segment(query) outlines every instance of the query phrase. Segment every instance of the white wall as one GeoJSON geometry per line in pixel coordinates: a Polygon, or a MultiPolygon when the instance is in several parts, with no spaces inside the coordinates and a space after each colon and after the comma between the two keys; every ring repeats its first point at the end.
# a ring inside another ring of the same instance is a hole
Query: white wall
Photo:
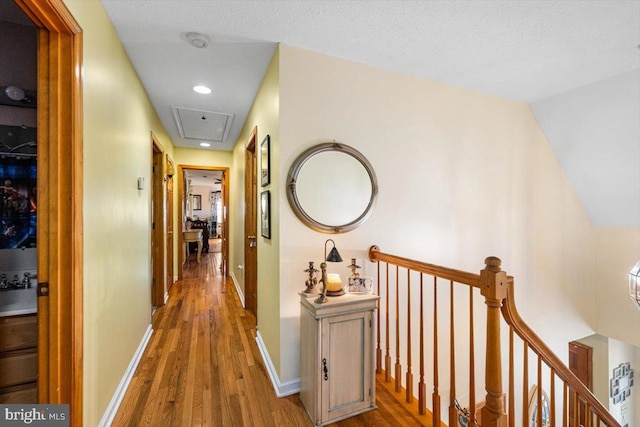
{"type": "Polygon", "coordinates": [[[640,68],[608,79],[532,103],[531,108],[582,202],[586,206],[593,224],[599,226],[640,228],[640,170],[638,163],[640,156],[640,84],[640,68]]]}
{"type": "Polygon", "coordinates": [[[596,237],[597,269],[595,273],[597,303],[595,307],[597,318],[594,328],[598,334],[606,336],[640,347],[640,311],[629,296],[628,286],[628,274],[631,269],[640,259],[640,228],[628,228],[596,227],[596,237]]]}
{"type": "MultiPolygon", "coordinates": [[[[375,168],[380,186],[379,200],[371,217],[365,225],[349,233],[333,236],[345,260],[353,256],[363,260],[370,245],[378,244],[382,250],[421,260],[471,271],[480,271],[487,255],[502,257],[504,269],[515,277],[516,299],[527,302],[520,305],[521,314],[544,340],[566,361],[566,342],[592,333],[594,320],[594,278],[589,266],[594,264],[594,233],[588,217],[527,105],[281,45],[280,72],[280,175],[285,177],[293,160],[305,149],[317,143],[334,140],[350,145],[363,153],[375,168]]],[[[281,308],[281,379],[298,377],[298,329],[299,306],[297,292],[302,289],[305,277],[303,271],[309,260],[321,261],[326,236],[308,229],[293,215],[283,191],[280,196],[281,262],[280,280],[281,308]]],[[[346,264],[331,267],[343,274],[346,270],[346,264]]]]}
{"type": "Polygon", "coordinates": [[[622,363],[630,362],[631,368],[635,371],[634,380],[635,383],[632,389],[630,399],[614,405],[612,399],[609,397],[609,410],[623,426],[627,425],[631,427],[640,425],[640,389],[638,385],[640,368],[640,348],[623,343],[613,339],[609,339],[609,378],[613,378],[613,369],[617,367],[622,363]]]}
{"type": "Polygon", "coordinates": [[[216,191],[221,191],[221,185],[192,185],[192,195],[201,195],[201,210],[194,210],[192,214],[199,217],[197,218],[211,218],[211,213],[212,203],[210,199],[210,193],[216,191]]]}

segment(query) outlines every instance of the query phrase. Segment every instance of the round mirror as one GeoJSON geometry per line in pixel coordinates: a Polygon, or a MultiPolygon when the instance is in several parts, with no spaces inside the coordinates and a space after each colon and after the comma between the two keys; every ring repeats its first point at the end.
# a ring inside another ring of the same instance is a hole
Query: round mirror
{"type": "Polygon", "coordinates": [[[337,143],[324,143],[312,147],[303,152],[292,164],[287,179],[287,196],[294,213],[304,224],[317,231],[328,233],[341,233],[354,229],[365,221],[370,215],[377,193],[377,180],[371,165],[363,155],[352,147],[337,143]]]}

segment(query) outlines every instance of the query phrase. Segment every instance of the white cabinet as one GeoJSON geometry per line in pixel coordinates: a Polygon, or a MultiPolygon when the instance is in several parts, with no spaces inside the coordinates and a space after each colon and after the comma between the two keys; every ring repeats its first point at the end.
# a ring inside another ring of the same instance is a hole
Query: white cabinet
{"type": "Polygon", "coordinates": [[[375,295],[348,293],[342,296],[329,298],[329,302],[322,304],[314,303],[316,296],[301,295],[300,339],[301,347],[301,385],[300,398],[313,423],[318,426],[328,424],[375,408],[375,387],[374,340],[377,303],[379,297],[375,295]]]}

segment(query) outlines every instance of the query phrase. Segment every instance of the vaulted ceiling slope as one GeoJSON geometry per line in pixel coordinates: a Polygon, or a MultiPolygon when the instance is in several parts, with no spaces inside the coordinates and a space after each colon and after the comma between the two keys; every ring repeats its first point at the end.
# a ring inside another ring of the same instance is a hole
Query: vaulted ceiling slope
{"type": "Polygon", "coordinates": [[[592,223],[598,226],[640,227],[640,69],[620,75],[532,103],[530,107],[561,164],[591,218],[592,223]]]}
{"type": "Polygon", "coordinates": [[[225,141],[211,144],[211,149],[230,150],[235,143],[275,47],[279,42],[387,69],[529,103],[540,124],[588,210],[595,225],[640,226],[640,172],[620,174],[619,169],[637,170],[637,118],[628,108],[640,98],[633,81],[640,79],[640,0],[621,0],[387,1],[315,0],[261,1],[101,0],[121,39],[163,123],[177,146],[198,147],[199,141],[181,138],[170,107],[182,107],[234,115],[225,141]],[[629,75],[615,95],[585,89],[622,75],[629,75]],[[210,46],[200,50],[186,43],[186,32],[198,32],[210,38],[210,46]],[[625,113],[598,115],[602,102],[618,102],[625,113]],[[196,84],[207,84],[214,92],[204,97],[190,90],[196,84]],[[606,139],[604,129],[626,128],[606,139]],[[608,155],[598,153],[606,141],[608,155]],[[636,157],[636,167],[628,167],[628,160],[636,157]],[[602,161],[594,169],[594,155],[602,161]],[[595,120],[578,120],[594,114],[595,120]],[[584,98],[580,91],[595,92],[584,98]],[[567,105],[573,95],[578,97],[567,105]]]}

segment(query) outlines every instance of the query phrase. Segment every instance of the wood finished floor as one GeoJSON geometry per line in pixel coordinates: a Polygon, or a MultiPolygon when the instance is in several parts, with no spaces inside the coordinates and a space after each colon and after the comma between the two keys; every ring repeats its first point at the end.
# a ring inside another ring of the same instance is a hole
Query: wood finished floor
{"type": "MultiPolygon", "coordinates": [[[[197,264],[194,256],[189,258],[183,279],[171,288],[167,305],[155,312],[155,329],[112,425],[117,427],[124,426],[307,426],[312,425],[297,395],[277,398],[270,382],[255,340],[256,332],[254,316],[243,308],[232,281],[224,282],[219,271],[220,253],[203,254],[201,265],[197,264]]],[[[426,425],[423,421],[414,416],[381,385],[376,387],[378,409],[331,425],[344,427],[426,425]]]]}

